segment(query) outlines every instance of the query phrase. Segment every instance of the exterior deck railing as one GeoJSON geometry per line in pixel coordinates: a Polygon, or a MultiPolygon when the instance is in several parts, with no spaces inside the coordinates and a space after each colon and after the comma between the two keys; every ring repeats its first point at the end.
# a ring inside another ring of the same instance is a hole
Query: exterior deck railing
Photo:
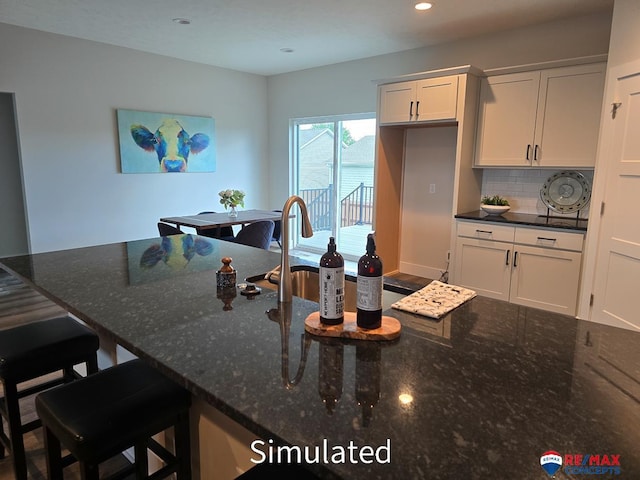
{"type": "MultiPolygon", "coordinates": [[[[340,208],[341,218],[340,227],[344,227],[354,225],[372,224],[373,212],[373,186],[365,186],[363,182],[347,195],[340,202],[340,208]]],[[[300,195],[306,203],[313,229],[318,230],[331,230],[331,213],[333,210],[333,186],[331,183],[327,188],[307,189],[300,190],[300,195]]]]}

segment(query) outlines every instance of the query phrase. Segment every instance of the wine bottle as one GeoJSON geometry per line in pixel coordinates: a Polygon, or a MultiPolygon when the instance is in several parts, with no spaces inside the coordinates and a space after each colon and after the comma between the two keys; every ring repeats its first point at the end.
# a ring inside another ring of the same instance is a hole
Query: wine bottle
{"type": "Polygon", "coordinates": [[[357,277],[357,326],[364,329],[374,329],[381,327],[382,313],[382,300],[383,280],[382,273],[383,269],[382,262],[375,251],[376,247],[373,234],[369,234],[367,238],[366,254],[361,257],[358,262],[357,277]]]}
{"type": "Polygon", "coordinates": [[[330,237],[326,253],[320,258],[320,284],[319,301],[320,319],[321,323],[329,325],[338,325],[343,323],[344,319],[344,259],[336,250],[336,246],[334,237],[330,237]]]}

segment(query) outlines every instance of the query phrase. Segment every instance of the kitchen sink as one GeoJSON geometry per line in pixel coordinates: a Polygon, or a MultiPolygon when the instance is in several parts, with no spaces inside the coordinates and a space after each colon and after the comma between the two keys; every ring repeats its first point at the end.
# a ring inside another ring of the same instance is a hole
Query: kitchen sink
{"type": "MultiPolygon", "coordinates": [[[[312,266],[299,265],[291,267],[292,283],[292,295],[315,302],[319,302],[319,269],[312,266]]],[[[345,311],[356,311],[356,302],[357,298],[356,287],[356,276],[345,274],[345,303],[344,307],[345,311]]],[[[265,279],[266,273],[245,278],[247,282],[252,283],[261,288],[271,290],[278,290],[278,282],[277,278],[265,279]]],[[[384,285],[383,289],[389,291],[406,295],[412,293],[412,291],[393,285],[384,285]]]]}

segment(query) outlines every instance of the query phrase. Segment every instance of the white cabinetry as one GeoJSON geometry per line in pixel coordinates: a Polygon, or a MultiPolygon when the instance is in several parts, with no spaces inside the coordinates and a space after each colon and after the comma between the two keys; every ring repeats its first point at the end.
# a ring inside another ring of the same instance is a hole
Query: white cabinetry
{"type": "Polygon", "coordinates": [[[380,86],[380,102],[379,121],[381,125],[438,121],[455,120],[457,111],[458,81],[458,75],[451,75],[435,78],[431,78],[420,80],[394,83],[380,86]]]}
{"type": "Polygon", "coordinates": [[[469,65],[455,67],[378,80],[378,128],[376,140],[375,194],[373,228],[376,232],[377,253],[384,259],[384,274],[399,271],[427,277],[426,271],[438,276],[447,269],[447,257],[455,230],[454,214],[477,209],[482,187],[482,170],[473,168],[473,154],[480,71],[469,65]],[[416,109],[410,110],[414,87],[419,100],[418,119],[415,118],[416,109]],[[428,225],[426,236],[430,239],[425,243],[424,225],[428,225]],[[397,115],[391,114],[399,104],[397,115]]]}
{"type": "Polygon", "coordinates": [[[581,265],[583,234],[555,230],[477,222],[458,221],[453,283],[475,290],[478,294],[518,304],[575,316],[581,265]]]}
{"type": "Polygon", "coordinates": [[[594,168],[604,88],[605,63],[591,64],[489,76],[481,81],[475,161],[477,167],[539,167],[594,168]]]}

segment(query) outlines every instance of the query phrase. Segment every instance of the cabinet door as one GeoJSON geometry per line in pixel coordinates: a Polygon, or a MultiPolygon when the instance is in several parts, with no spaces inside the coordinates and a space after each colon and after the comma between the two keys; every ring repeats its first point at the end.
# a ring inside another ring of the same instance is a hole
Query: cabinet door
{"type": "Polygon", "coordinates": [[[538,94],[540,79],[540,72],[521,73],[495,76],[486,78],[481,81],[475,165],[480,166],[510,166],[517,167],[530,166],[532,158],[538,94]]]}
{"type": "Polygon", "coordinates": [[[416,83],[415,81],[384,85],[380,86],[380,101],[379,124],[402,123],[406,123],[410,121],[416,110],[415,100],[416,94],[416,83]]]}
{"type": "Polygon", "coordinates": [[[502,300],[508,301],[509,296],[512,244],[472,238],[458,237],[456,245],[455,270],[455,284],[474,290],[481,295],[502,300]]]}
{"type": "Polygon", "coordinates": [[[510,301],[517,304],[575,316],[581,264],[581,253],[537,247],[517,245],[514,249],[513,267],[512,271],[510,301]]]}
{"type": "Polygon", "coordinates": [[[421,80],[416,82],[416,102],[414,119],[419,122],[427,121],[456,120],[457,104],[458,76],[450,76],[421,80]]]}
{"type": "Polygon", "coordinates": [[[546,70],[541,71],[540,95],[537,112],[537,119],[534,143],[536,147],[533,166],[552,167],[594,167],[598,139],[605,79],[605,64],[593,64],[546,70]]]}

